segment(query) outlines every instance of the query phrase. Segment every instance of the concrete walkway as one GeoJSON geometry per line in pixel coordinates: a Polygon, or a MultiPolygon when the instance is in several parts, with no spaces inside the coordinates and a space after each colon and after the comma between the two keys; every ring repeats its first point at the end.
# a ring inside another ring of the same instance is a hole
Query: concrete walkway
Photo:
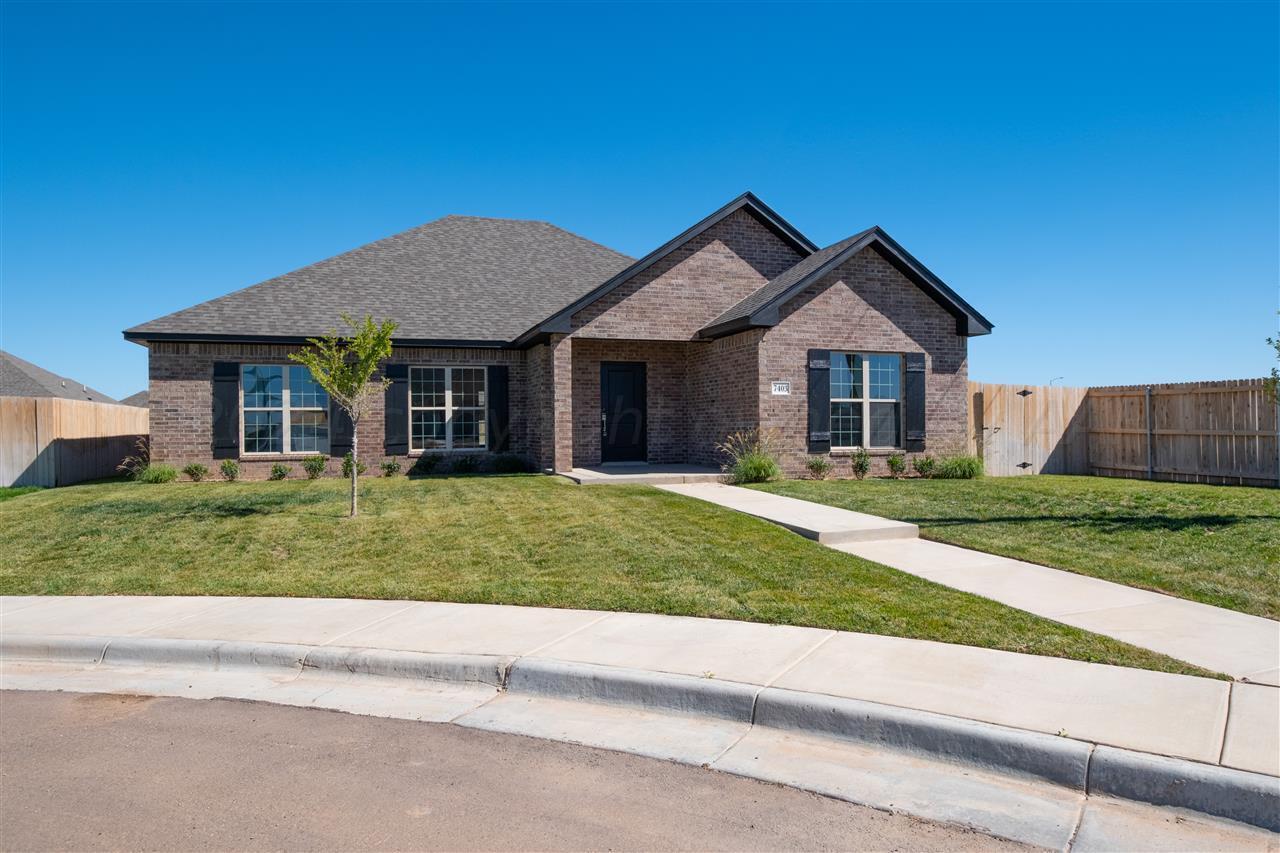
{"type": "Polygon", "coordinates": [[[810,539],[832,546],[843,543],[888,540],[914,539],[919,535],[916,525],[806,501],[718,483],[687,483],[680,485],[657,485],[663,490],[703,500],[776,523],[810,539]]]}
{"type": "Polygon", "coordinates": [[[802,500],[719,484],[687,484],[658,487],[770,520],[834,548],[942,584],[1000,602],[1063,623],[1111,637],[1255,684],[1280,686],[1280,622],[1012,559],[916,538],[914,524],[909,537],[898,522],[802,500]]]}
{"type": "Polygon", "coordinates": [[[655,615],[422,602],[318,599],[156,597],[0,597],[0,688],[242,699],[436,722],[603,747],[785,784],[866,805],[979,828],[996,835],[1056,849],[1116,849],[1163,832],[1172,848],[1263,849],[1276,839],[1219,818],[1280,830],[1279,691],[1251,685],[915,640],[796,627],[655,615]],[[1141,803],[1191,810],[1175,813],[1141,803]]]}

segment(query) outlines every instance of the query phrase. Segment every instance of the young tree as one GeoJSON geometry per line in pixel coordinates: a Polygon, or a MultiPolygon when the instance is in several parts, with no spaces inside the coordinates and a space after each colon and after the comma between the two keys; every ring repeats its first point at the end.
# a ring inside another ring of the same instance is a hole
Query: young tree
{"type": "Polygon", "coordinates": [[[294,361],[308,368],[315,380],[348,415],[352,423],[352,464],[350,468],[350,517],[357,517],[358,429],[361,419],[389,383],[387,379],[377,382],[372,381],[378,366],[392,354],[391,336],[398,325],[390,319],[376,325],[369,314],[360,322],[343,313],[341,317],[350,329],[350,333],[340,336],[335,330],[320,339],[308,339],[309,347],[289,356],[294,361]]]}
{"type": "MultiPolygon", "coordinates": [[[[1270,370],[1270,376],[1266,380],[1265,386],[1272,401],[1277,402],[1280,398],[1280,369],[1273,365],[1270,370]]],[[[1277,364],[1280,365],[1280,335],[1276,338],[1272,338],[1268,337],[1266,340],[1268,345],[1275,349],[1275,353],[1277,364]]]]}

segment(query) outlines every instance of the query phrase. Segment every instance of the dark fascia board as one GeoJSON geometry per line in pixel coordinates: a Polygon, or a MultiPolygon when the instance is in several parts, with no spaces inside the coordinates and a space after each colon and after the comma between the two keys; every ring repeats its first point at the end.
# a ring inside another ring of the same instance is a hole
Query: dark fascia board
{"type": "Polygon", "coordinates": [[[519,336],[513,344],[519,347],[531,345],[540,336],[550,333],[567,333],[571,331],[570,320],[574,314],[611,292],[632,278],[655,264],[731,214],[742,208],[748,208],[774,233],[794,248],[804,257],[818,250],[817,246],[798,230],[752,193],[748,191],[744,193],[608,280],[587,294],[519,336]]]}
{"type": "Polygon", "coordinates": [[[890,264],[919,286],[936,302],[955,316],[957,323],[957,335],[976,336],[989,334],[995,326],[971,306],[878,226],[869,231],[866,236],[847,247],[780,294],[745,318],[739,318],[702,330],[700,336],[704,338],[716,338],[747,329],[774,326],[780,321],[779,309],[785,303],[854,255],[870,246],[874,246],[890,264]]]}
{"type": "MultiPolygon", "coordinates": [[[[279,336],[187,333],[156,333],[127,330],[122,333],[126,340],[144,345],[150,342],[188,342],[299,345],[307,345],[313,336],[279,336]]],[[[438,347],[495,349],[512,347],[511,342],[491,340],[393,338],[392,345],[396,347],[438,347]]]]}

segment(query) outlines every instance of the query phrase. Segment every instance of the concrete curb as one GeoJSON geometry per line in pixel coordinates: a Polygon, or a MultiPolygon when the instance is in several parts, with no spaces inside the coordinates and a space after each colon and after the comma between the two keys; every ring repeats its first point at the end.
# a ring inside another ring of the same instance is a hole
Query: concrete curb
{"type": "Polygon", "coordinates": [[[166,666],[205,669],[271,669],[299,674],[309,671],[348,676],[491,685],[496,691],[616,705],[716,718],[797,733],[860,742],[967,766],[1046,781],[1084,795],[1106,795],[1162,806],[1172,806],[1280,832],[1280,778],[1093,744],[1085,741],[865,701],[682,675],[544,659],[266,643],[115,637],[0,635],[0,662],[17,661],[124,667],[166,666]]]}
{"type": "Polygon", "coordinates": [[[525,657],[512,664],[506,688],[511,693],[531,693],[559,698],[639,706],[645,709],[672,711],[709,716],[748,723],[752,721],[755,698],[760,688],[752,685],[672,674],[525,657]]]}
{"type": "Polygon", "coordinates": [[[225,641],[186,640],[126,637],[112,639],[106,647],[101,662],[107,665],[132,666],[191,666],[216,670],[237,667],[271,667],[299,672],[310,647],[299,645],[225,641]]]}
{"type": "Polygon", "coordinates": [[[1089,771],[1089,792],[1159,805],[1183,808],[1280,832],[1280,778],[1103,746],[1095,748],[1089,771]]]}
{"type": "Polygon", "coordinates": [[[7,634],[0,636],[0,660],[13,659],[32,661],[47,661],[59,663],[98,664],[102,659],[106,648],[114,638],[107,637],[24,635],[7,634]]]}
{"type": "Polygon", "coordinates": [[[1013,774],[1032,777],[1082,791],[1086,790],[1090,743],[949,716],[851,699],[767,687],[758,696],[754,720],[758,725],[863,742],[1013,774]]]}
{"type": "Polygon", "coordinates": [[[301,663],[303,668],[388,678],[401,678],[422,680],[487,684],[497,688],[503,688],[513,658],[491,655],[446,654],[361,648],[327,647],[311,647],[301,663]]]}

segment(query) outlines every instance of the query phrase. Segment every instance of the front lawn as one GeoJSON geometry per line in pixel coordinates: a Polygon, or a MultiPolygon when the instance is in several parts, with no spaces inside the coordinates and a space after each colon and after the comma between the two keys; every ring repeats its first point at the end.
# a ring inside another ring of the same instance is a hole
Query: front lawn
{"type": "Polygon", "coordinates": [[[995,478],[966,481],[943,480],[787,481],[755,487],[779,494],[917,523],[923,537],[1054,567],[1273,619],[1280,618],[1280,490],[1152,482],[1112,478],[1051,475],[995,478]]]}
{"type": "Polygon", "coordinates": [[[795,624],[936,640],[1170,671],[1205,674],[1191,665],[930,582],[817,545],[774,525],[706,503],[643,486],[580,487],[546,476],[364,480],[361,518],[346,520],[345,482],[337,480],[146,485],[117,482],[48,490],[0,505],[0,594],[176,594],[313,596],[435,600],[651,612],[795,624]]]}
{"type": "Polygon", "coordinates": [[[0,501],[6,501],[27,494],[34,492],[39,491],[41,487],[35,486],[22,486],[20,487],[0,487],[0,501]]]}

